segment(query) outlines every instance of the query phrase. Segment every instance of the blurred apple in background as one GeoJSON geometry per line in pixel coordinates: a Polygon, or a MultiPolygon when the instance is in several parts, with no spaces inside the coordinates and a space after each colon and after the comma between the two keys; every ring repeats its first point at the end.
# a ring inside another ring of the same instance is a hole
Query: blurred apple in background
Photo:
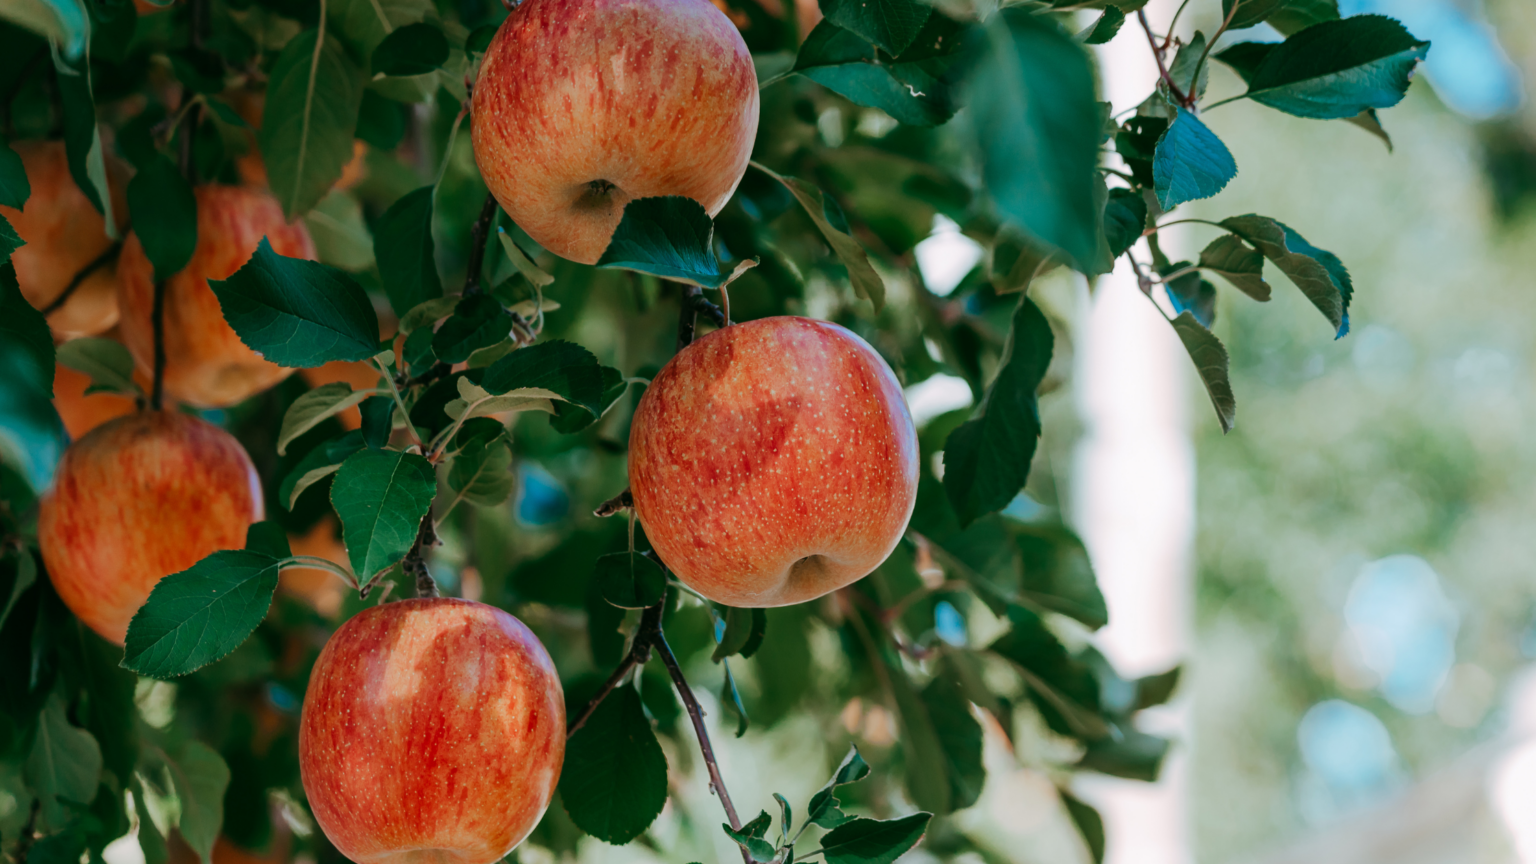
{"type": "MultiPolygon", "coordinates": [[[[373,389],[379,383],[381,374],[377,366],[364,362],[333,361],[318,367],[301,370],[300,374],[311,387],[318,387],[324,384],[338,382],[346,382],[355,390],[373,389]]],[[[353,407],[335,415],[344,428],[351,430],[359,428],[361,420],[359,408],[353,407]]]]}
{"type": "Polygon", "coordinates": [[[811,600],[858,580],[876,568],[900,541],[915,503],[918,473],[916,433],[899,384],[885,361],[865,341],[840,325],[785,315],[736,324],[703,336],[674,357],[655,377],[642,398],[630,428],[629,476],[635,509],[655,550],[679,578],[707,598],[735,607],[779,606],[811,600]]]}
{"type": "Polygon", "coordinates": [[[216,550],[242,548],[249,525],[264,518],[260,481],[245,449],[225,431],[189,414],[144,410],[97,427],[68,448],[58,467],[53,487],[42,499],[37,533],[44,562],[59,597],[86,624],[107,639],[122,645],[130,621],[161,577],[184,570],[216,550]]]}
{"type": "MultiPolygon", "coordinates": [[[[69,173],[63,141],[23,141],[11,146],[21,157],[32,191],[22,211],[0,205],[0,215],[9,221],[26,244],[12,255],[23,296],[37,309],[45,309],[56,300],[78,273],[110,248],[115,242],[105,234],[105,219],[93,206],[69,173]]],[[[49,325],[58,340],[94,335],[110,329],[119,320],[116,262],[108,261],[89,274],[59,309],[48,316],[49,325]]],[[[106,159],[113,214],[120,233],[129,224],[126,201],[127,167],[110,154],[106,159]]]]}
{"type": "MultiPolygon", "coordinates": [[[[203,408],[227,407],[278,383],[294,370],[272,364],[244,344],[225,321],[219,303],[207,280],[226,280],[249,259],[265,236],[276,253],[287,257],[315,259],[315,247],[303,223],[286,224],[279,203],[266,192],[244,187],[212,185],[195,189],[198,206],[198,244],[188,267],[168,279],[164,323],[166,357],[165,392],[175,399],[203,408]]],[[[136,236],[129,235],[119,265],[121,284],[121,335],[142,371],[152,370],[154,271],[136,236]]]]}
{"type": "Polygon", "coordinates": [[[500,609],[463,600],[435,598],[384,603],[351,617],[329,640],[311,671],[300,722],[299,757],[303,786],[316,821],[343,856],[368,864],[492,864],[507,855],[535,827],[550,802],[563,764],[565,741],[564,695],[556,671],[544,647],[524,624],[500,609]]]}
{"type": "MultiPolygon", "coordinates": [[[[333,572],[311,567],[284,567],[279,578],[279,590],[301,599],[325,617],[334,616],[340,609],[347,587],[333,572]]],[[[345,547],[340,538],[336,519],[328,513],[303,535],[289,534],[290,549],[295,556],[311,556],[328,560],[342,567],[350,567],[345,547]]]]}
{"type": "Polygon", "coordinates": [[[700,202],[712,216],[725,206],[745,172],[760,118],[757,79],[750,53],[732,21],[706,0],[526,0],[509,15],[486,52],[473,92],[472,132],[475,157],[485,182],[507,213],[534,241],[555,254],[584,263],[595,263],[604,251],[628,201],[651,196],[685,196],[700,202]]]}
{"type": "Polygon", "coordinates": [[[136,409],[135,400],[119,394],[102,392],[89,394],[85,392],[91,383],[91,377],[62,365],[57,365],[55,370],[53,403],[71,439],[79,439],[93,429],[110,420],[133,413],[136,409]]]}

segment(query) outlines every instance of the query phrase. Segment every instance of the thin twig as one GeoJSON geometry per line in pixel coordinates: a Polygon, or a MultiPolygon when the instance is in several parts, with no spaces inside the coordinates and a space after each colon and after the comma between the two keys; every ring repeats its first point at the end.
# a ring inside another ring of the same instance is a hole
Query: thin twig
{"type": "Polygon", "coordinates": [[[490,227],[498,211],[498,203],[494,195],[488,194],[479,215],[472,227],[470,256],[467,263],[466,278],[462,294],[468,296],[477,293],[481,290],[480,282],[486,248],[490,232],[490,227]]]}
{"type": "Polygon", "coordinates": [[[1164,63],[1163,50],[1159,48],[1151,30],[1145,11],[1143,9],[1137,11],[1139,21],[1146,34],[1148,43],[1152,50],[1162,79],[1167,85],[1174,96],[1181,105],[1186,104],[1186,97],[1184,93],[1172,79],[1164,63]]]}
{"type": "Polygon", "coordinates": [[[164,339],[164,308],[168,279],[160,279],[155,283],[152,310],[153,350],[153,376],[149,403],[152,410],[161,410],[163,403],[163,380],[167,360],[164,339]]]}
{"type": "Polygon", "coordinates": [[[1188,96],[1189,103],[1184,107],[1193,108],[1200,95],[1199,90],[1200,75],[1215,44],[1228,29],[1243,0],[1234,0],[1228,12],[1221,25],[1206,44],[1196,64],[1191,81],[1192,92],[1188,96]]]}
{"type": "Polygon", "coordinates": [[[634,503],[631,489],[627,488],[619,494],[604,502],[594,511],[593,515],[600,518],[610,517],[624,510],[632,508],[634,503]]]}
{"type": "Polygon", "coordinates": [[[645,609],[630,650],[625,658],[583,708],[568,724],[567,740],[584,726],[601,703],[635,668],[642,666],[650,659],[653,634],[660,632],[663,603],[645,609]]]}
{"type": "MultiPolygon", "coordinates": [[[[698,739],[701,752],[705,760],[711,779],[711,786],[719,798],[733,830],[740,830],[741,823],[724,783],[703,719],[703,710],[683,674],[676,659],[658,626],[654,639],[653,646],[660,656],[690,717],[698,739]]],[[[750,860],[743,849],[744,860],[750,860]]]]}
{"type": "Polygon", "coordinates": [[[114,259],[120,253],[122,246],[122,241],[116,241],[108,246],[103,252],[77,272],[59,295],[40,311],[46,316],[50,315],[59,310],[91,274],[114,259]]]}
{"type": "Polygon", "coordinates": [[[679,319],[677,339],[677,351],[684,350],[693,340],[696,327],[697,308],[695,300],[701,296],[702,289],[695,285],[683,285],[683,295],[680,300],[679,319]]]}

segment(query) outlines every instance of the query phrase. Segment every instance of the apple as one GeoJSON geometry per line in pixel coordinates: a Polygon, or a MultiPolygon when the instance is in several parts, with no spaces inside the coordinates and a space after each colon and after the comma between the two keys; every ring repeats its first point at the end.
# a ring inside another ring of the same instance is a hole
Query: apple
{"type": "Polygon", "coordinates": [[[54,378],[54,396],[53,403],[71,439],[79,439],[91,430],[110,420],[132,413],[136,410],[134,399],[115,393],[102,392],[86,394],[91,382],[90,376],[61,365],[57,365],[54,378]]]}
{"type": "Polygon", "coordinates": [[[161,577],[184,570],[216,550],[243,548],[248,526],[264,517],[260,479],[245,449],[227,432],[194,416],[175,412],[142,411],[107,422],[69,446],[59,464],[53,487],[45,494],[39,509],[38,537],[43,559],[59,596],[78,618],[105,638],[122,645],[130,621],[161,577]]]}
{"type": "MultiPolygon", "coordinates": [[[[318,387],[328,383],[343,382],[348,384],[355,390],[373,389],[378,385],[381,377],[378,367],[366,362],[332,361],[318,367],[301,370],[300,374],[310,387],[318,387]]],[[[361,421],[360,410],[355,406],[336,415],[337,419],[346,430],[354,430],[360,427],[361,421]]]]}
{"type": "Polygon", "coordinates": [[[735,607],[772,607],[808,601],[855,582],[876,568],[900,540],[914,507],[918,480],[918,450],[915,428],[897,380],[884,360],[860,336],[829,322],[784,315],[732,325],[698,339],[670,360],[648,386],[631,423],[628,473],[636,512],[656,552],[678,578],[707,598],[735,607]]]}
{"type": "MultiPolygon", "coordinates": [[[[341,608],[346,592],[345,584],[332,572],[318,568],[297,566],[282,568],[279,579],[279,589],[287,594],[299,598],[326,618],[334,616],[341,608]]],[[[327,513],[307,533],[300,535],[290,533],[288,537],[292,553],[297,556],[309,556],[325,559],[343,567],[349,566],[347,553],[339,535],[339,527],[334,517],[327,513]]]]}
{"type": "MultiPolygon", "coordinates": [[[[225,320],[218,300],[207,281],[227,279],[247,262],[264,236],[282,256],[314,259],[317,253],[303,223],[286,224],[279,202],[266,192],[247,187],[208,185],[194,189],[198,206],[198,243],[188,267],[168,278],[164,317],[166,361],[164,391],[176,399],[202,408],[227,407],[281,381],[294,370],[271,363],[244,344],[225,320]]],[[[153,368],[154,345],[152,321],[155,273],[136,235],[128,236],[119,263],[122,316],[120,334],[146,376],[153,368]]]]}
{"type": "MultiPolygon", "coordinates": [[[[0,205],[0,212],[26,244],[12,254],[22,295],[36,308],[45,309],[64,291],[76,274],[110,248],[114,241],[106,235],[104,217],[98,213],[70,175],[63,141],[25,141],[12,146],[22,160],[32,192],[21,211],[0,205]]],[[[96,335],[111,328],[119,318],[116,264],[109,262],[92,271],[48,321],[57,339],[96,335]]],[[[109,155],[106,160],[113,214],[120,232],[128,223],[126,199],[127,168],[121,161],[109,155]]]]}
{"type": "Polygon", "coordinates": [[[430,598],[376,604],[347,621],[328,641],[312,669],[300,719],[299,758],[303,786],[316,821],[341,854],[360,864],[492,864],[508,854],[533,830],[549,804],[562,767],[566,736],[563,692],[552,661],[542,644],[520,620],[494,607],[458,599],[430,598]]]}
{"type": "Polygon", "coordinates": [[[752,57],[733,23],[708,0],[526,0],[507,17],[486,52],[473,91],[471,132],[475,157],[485,183],[509,216],[543,247],[564,258],[591,264],[600,259],[630,199],[657,196],[684,196],[696,200],[713,216],[725,206],[745,172],[758,126],[759,97],[752,57]]]}

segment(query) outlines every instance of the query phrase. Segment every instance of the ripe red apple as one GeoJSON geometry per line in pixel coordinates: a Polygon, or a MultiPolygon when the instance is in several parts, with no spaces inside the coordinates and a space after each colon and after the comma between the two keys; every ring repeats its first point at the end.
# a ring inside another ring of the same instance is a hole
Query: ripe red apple
{"type": "Polygon", "coordinates": [[[829,322],[785,316],[740,323],[703,336],[674,357],[650,383],[632,420],[628,470],[635,509],[655,550],[678,577],[707,598],[736,607],[772,607],[811,600],[863,578],[888,556],[905,530],[915,502],[918,474],[916,433],[899,384],[883,359],[858,335],[829,322]]]}
{"type": "Polygon", "coordinates": [[[39,510],[38,535],[43,559],[60,598],[81,620],[104,637],[122,645],[130,621],[161,577],[184,570],[216,550],[242,548],[248,526],[264,517],[260,482],[246,450],[227,432],[193,416],[175,412],[141,411],[100,425],[69,447],[59,464],[53,487],[45,496],[39,510]]]}
{"type": "MultiPolygon", "coordinates": [[[[227,407],[279,382],[294,370],[273,364],[245,345],[224,320],[220,304],[207,281],[227,279],[249,260],[264,236],[276,253],[289,257],[315,259],[315,247],[303,223],[286,224],[279,202],[265,191],[244,187],[209,185],[195,189],[198,206],[198,243],[188,266],[168,279],[164,320],[166,357],[164,390],[176,399],[200,407],[227,407]]],[[[141,370],[148,374],[153,367],[153,336],[152,319],[155,273],[136,235],[130,235],[124,246],[119,266],[122,311],[121,334],[141,370]]]]}
{"type": "MultiPolygon", "coordinates": [[[[12,255],[22,295],[36,308],[44,309],[62,293],[77,273],[110,248],[114,241],[106,235],[104,217],[98,213],[70,175],[63,141],[27,141],[13,145],[22,160],[32,192],[21,211],[0,205],[0,212],[26,243],[12,255]]],[[[93,271],[47,320],[57,339],[96,335],[111,328],[118,319],[116,262],[109,262],[93,271]]],[[[106,157],[113,212],[119,231],[127,226],[126,186],[128,170],[119,159],[106,157]]]]}
{"type": "Polygon", "coordinates": [[[564,695],[551,659],[542,644],[520,620],[496,608],[463,600],[435,598],[392,602],[371,607],[349,620],[329,639],[312,670],[300,720],[299,754],[302,782],[317,823],[341,853],[359,864],[490,864],[509,854],[533,829],[548,806],[562,768],[565,743],[564,695]]]}
{"type": "Polygon", "coordinates": [[[760,111],[757,81],[750,53],[731,20],[707,0],[526,0],[509,15],[486,52],[473,92],[472,121],[473,150],[484,181],[508,214],[538,243],[558,256],[594,264],[605,250],[628,200],[654,196],[686,196],[699,202],[713,216],[726,204],[744,174],[753,146],[760,111]]]}

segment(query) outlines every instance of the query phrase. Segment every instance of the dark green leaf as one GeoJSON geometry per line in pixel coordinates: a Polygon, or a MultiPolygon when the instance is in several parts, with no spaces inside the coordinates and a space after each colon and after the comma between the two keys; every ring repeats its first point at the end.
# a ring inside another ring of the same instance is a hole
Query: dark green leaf
{"type": "MultiPolygon", "coordinates": [[[[1175,313],[1190,312],[1201,325],[1208,328],[1213,324],[1216,312],[1216,290],[1214,285],[1203,278],[1198,271],[1191,271],[1165,281],[1164,286],[1175,313]]],[[[1167,265],[1165,276],[1177,270],[1187,270],[1190,266],[1188,261],[1167,265]]]]}
{"type": "Polygon", "coordinates": [[[436,331],[432,339],[432,350],[437,359],[450,364],[465,362],[474,351],[500,343],[509,338],[512,326],[511,316],[494,297],[482,292],[464,297],[457,305],[453,314],[436,331]]]}
{"type": "Polygon", "coordinates": [[[97,122],[91,86],[89,63],[76,65],[60,64],[55,78],[63,111],[64,135],[68,166],[72,177],[95,209],[104,215],[108,232],[114,231],[118,223],[117,214],[112,213],[112,203],[108,188],[103,146],[97,122]]]}
{"type": "MultiPolygon", "coordinates": [[[[0,608],[0,630],[3,630],[5,622],[19,599],[31,586],[35,584],[38,570],[36,561],[30,551],[23,549],[14,552],[14,576],[4,606],[0,608]]],[[[9,560],[12,556],[0,557],[0,561],[9,560]]]]}
{"type": "Polygon", "coordinates": [[[1322,119],[1351,118],[1366,110],[1393,107],[1404,97],[1416,65],[1425,58],[1430,43],[1415,39],[1399,22],[1382,15],[1361,15],[1317,24],[1295,34],[1269,52],[1254,72],[1246,95],[1260,103],[1295,116],[1322,119]]]}
{"type": "Polygon", "coordinates": [[[140,389],[133,379],[134,361],[129,351],[117,340],[102,338],[76,338],[59,345],[56,352],[57,363],[89,376],[92,382],[87,392],[113,392],[131,395],[137,395],[140,389]]]}
{"type": "Polygon", "coordinates": [[[1353,117],[1344,118],[1344,122],[1361,129],[1376,137],[1384,143],[1390,153],[1394,151],[1394,146],[1391,137],[1381,124],[1376,109],[1368,109],[1353,117]]]}
{"type": "Polygon", "coordinates": [[[314,388],[295,399],[285,412],[276,442],[277,454],[285,455],[289,444],[327,419],[360,403],[370,395],[368,391],[354,391],[347,382],[330,382],[314,388]]]}
{"type": "MultiPolygon", "coordinates": [[[[816,25],[800,48],[794,70],[858,104],[883,110],[901,123],[920,126],[937,126],[949,120],[959,107],[944,76],[948,63],[939,58],[903,62],[902,58],[881,57],[875,47],[852,32],[838,26],[829,19],[824,19],[816,25]]],[[[948,22],[949,50],[959,46],[958,29],[947,17],[935,13],[929,22],[948,22]]]]}
{"type": "Polygon", "coordinates": [[[21,158],[4,140],[0,138],[0,205],[21,210],[30,196],[30,184],[21,158]]]}
{"type": "Polygon", "coordinates": [[[667,798],[667,762],[633,687],[620,687],[608,696],[579,731],[569,739],[559,785],[561,800],[572,820],[583,831],[609,844],[623,845],[643,833],[660,812],[667,798]]]}
{"type": "Polygon", "coordinates": [[[1017,530],[1015,540],[1021,554],[1022,567],[1021,598],[1039,608],[1067,615],[1095,630],[1108,623],[1107,606],[1100,590],[1086,549],[1075,533],[1060,525],[1028,525],[1017,530]]]}
{"type": "Polygon", "coordinates": [[[699,203],[685,196],[632,199],[625,207],[624,215],[596,266],[606,268],[631,270],[709,288],[718,288],[735,278],[731,271],[722,271],[712,247],[713,221],[699,203]]]}
{"type": "Polygon", "coordinates": [[[400,561],[415,541],[422,519],[429,511],[437,489],[432,465],[422,456],[395,451],[362,449],[350,456],[342,463],[331,489],[332,504],[342,523],[344,541],[354,573],[363,581],[400,561]]]}
{"type": "Polygon", "coordinates": [[[1190,311],[1183,311],[1171,323],[1195,364],[1196,370],[1205,386],[1224,432],[1230,431],[1235,422],[1235,400],[1228,374],[1229,358],[1224,347],[1214,334],[1199,323],[1190,311]]]}
{"type": "Polygon", "coordinates": [[[279,500],[291,510],[299,497],[307,488],[337,470],[345,459],[364,447],[361,431],[352,431],[343,436],[321,443],[308,452],[284,478],[279,488],[279,500]]]}
{"type": "Polygon", "coordinates": [[[780,175],[754,162],[754,167],[782,183],[809,216],[840,261],[847,268],[850,282],[857,296],[869,300],[877,313],[883,308],[885,299],[885,285],[869,263],[866,252],[848,233],[845,219],[841,227],[835,226],[828,218],[828,203],[835,205],[835,201],[827,197],[815,186],[797,178],[780,175]]]}
{"type": "Polygon", "coordinates": [[[666,588],[666,575],[661,566],[648,556],[632,552],[622,552],[600,556],[597,560],[594,577],[605,600],[614,606],[621,608],[637,609],[652,606],[661,601],[666,588]]]}
{"type": "Polygon", "coordinates": [[[944,772],[943,777],[949,788],[948,805],[950,810],[960,810],[971,806],[977,801],[985,781],[985,771],[982,761],[983,731],[972,713],[971,704],[964,695],[955,674],[942,664],[939,672],[921,692],[919,698],[942,755],[944,772]]]}
{"type": "Polygon", "coordinates": [[[166,764],[181,808],[177,829],[187,843],[199,856],[204,864],[212,864],[214,845],[223,823],[223,804],[230,779],[230,770],[218,753],[198,740],[188,740],[166,764]]]}
{"type": "Polygon", "coordinates": [[[985,31],[978,62],[968,85],[971,138],[979,148],[983,182],[1004,218],[1011,219],[1038,238],[1064,251],[1080,270],[1096,259],[1100,236],[1099,208],[1096,204],[1097,150],[1101,126],[1092,67],[1085,49],[1045,16],[1038,16],[1025,9],[1015,8],[1001,11],[985,31]]]}
{"type": "Polygon", "coordinates": [[[1291,0],[1222,0],[1222,15],[1229,21],[1228,30],[1236,30],[1251,27],[1263,22],[1268,16],[1288,5],[1291,0]],[[1233,11],[1234,4],[1237,8],[1233,11]]]}
{"type": "Polygon", "coordinates": [[[629,385],[619,370],[606,366],[601,369],[604,386],[603,392],[599,402],[600,412],[595,414],[589,409],[576,403],[562,402],[555,403],[555,413],[550,419],[551,427],[564,434],[570,434],[586,428],[594,423],[610,409],[625,393],[629,385]]]}
{"type": "Polygon", "coordinates": [[[1172,696],[1181,677],[1182,667],[1175,667],[1169,671],[1140,678],[1135,681],[1136,692],[1135,711],[1166,703],[1172,696]]]}
{"type": "Polygon", "coordinates": [[[402,316],[421,304],[442,295],[442,286],[436,265],[432,226],[435,186],[426,186],[402,196],[379,219],[374,228],[374,253],[384,289],[396,314],[402,316]]]}
{"type": "Polygon", "coordinates": [[[283,366],[309,368],[337,360],[364,361],[378,353],[378,318],[364,290],[346,274],[316,262],[283,257],[275,253],[264,237],[249,261],[227,280],[208,282],[219,300],[226,320],[245,344],[272,362],[283,366]]]}
{"type": "Polygon", "coordinates": [[[1102,864],[1105,850],[1105,832],[1102,818],[1096,810],[1065,791],[1060,791],[1062,801],[1088,848],[1094,864],[1102,864]]]}
{"type": "Polygon", "coordinates": [[[1146,227],[1147,203],[1140,193],[1130,189],[1117,188],[1109,190],[1104,217],[1104,229],[1111,260],[1125,253],[1141,236],[1146,227]]]}
{"type": "Polygon", "coordinates": [[[822,852],[827,864],[890,864],[917,844],[922,837],[932,816],[927,813],[917,813],[900,819],[879,821],[861,817],[846,822],[833,829],[822,838],[822,852]]]}
{"type": "Polygon", "coordinates": [[[720,701],[728,713],[734,714],[737,719],[736,738],[742,737],[749,728],[750,720],[729,665],[729,661],[722,661],[723,678],[720,701]]]}
{"type": "Polygon", "coordinates": [[[1089,669],[1069,655],[1060,641],[1045,625],[1038,614],[1018,604],[1008,604],[1005,611],[1012,628],[992,644],[988,649],[1012,662],[1022,674],[1032,698],[1050,727],[1061,734],[1069,734],[1084,740],[1095,740],[1110,735],[1110,729],[1099,713],[1099,684],[1089,669]]]}
{"type": "Polygon", "coordinates": [[[1160,206],[1166,211],[1188,201],[1211,197],[1220,192],[1237,173],[1237,164],[1223,142],[1191,112],[1178,108],[1176,117],[1158,142],[1153,160],[1154,185],[1160,206]]]}
{"type": "Polygon", "coordinates": [[[0,266],[9,263],[11,257],[14,252],[25,244],[8,220],[0,215],[0,266]]]}
{"type": "Polygon", "coordinates": [[[365,82],[363,73],[334,36],[327,35],[321,44],[319,29],[308,29],[289,39],[271,70],[258,140],[270,187],[290,220],[307,212],[331,189],[353,156],[353,140],[365,82]]]}
{"type": "Polygon", "coordinates": [[[1201,268],[1209,272],[1219,274],[1234,286],[1256,300],[1267,301],[1271,295],[1270,286],[1262,279],[1264,256],[1243,242],[1237,235],[1229,234],[1215,239],[1203,249],[1198,262],[1201,268]]]}
{"type": "Polygon", "coordinates": [[[360,425],[366,447],[375,450],[381,449],[387,445],[393,429],[392,419],[396,406],[392,396],[376,395],[362,401],[359,405],[360,425]]]}
{"type": "Polygon", "coordinates": [[[1278,43],[1252,42],[1240,42],[1221,51],[1213,53],[1212,57],[1226,64],[1236,72],[1246,84],[1251,84],[1255,74],[1269,54],[1277,47],[1278,43]]]}
{"type": "Polygon", "coordinates": [[[466,51],[472,53],[484,53],[488,48],[498,29],[498,25],[486,24],[477,27],[468,34],[465,46],[466,51]]]}
{"type": "MultiPolygon", "coordinates": [[[[51,369],[40,369],[35,350],[38,346],[24,344],[17,336],[15,326],[20,304],[28,311],[37,314],[20,296],[16,288],[14,268],[8,263],[0,268],[0,321],[9,322],[0,326],[0,369],[6,369],[6,374],[0,376],[0,449],[23,474],[33,490],[43,491],[51,484],[55,467],[65,448],[66,434],[60,419],[50,400],[51,369]]],[[[46,345],[48,353],[52,353],[51,339],[46,345]]]]}
{"type": "Polygon", "coordinates": [[[1120,736],[1090,742],[1085,754],[1078,764],[1078,768],[1145,782],[1155,782],[1170,745],[1167,739],[1147,734],[1133,728],[1123,729],[1120,736]]]}
{"type": "Polygon", "coordinates": [[[1006,229],[1000,232],[993,249],[991,282],[998,295],[1027,291],[1034,279],[1060,265],[1060,255],[1054,250],[1020,232],[1006,229]]]}
{"type": "Polygon", "coordinates": [[[1207,87],[1210,67],[1209,63],[1200,63],[1206,54],[1207,42],[1203,33],[1197,30],[1191,40],[1180,48],[1169,67],[1169,76],[1184,94],[1188,95],[1193,91],[1197,99],[1203,96],[1207,87]]]}
{"type": "MultiPolygon", "coordinates": [[[[32,306],[21,293],[14,265],[7,262],[0,266],[0,340],[16,348],[26,364],[25,374],[28,381],[35,381],[41,393],[51,398],[56,356],[51,331],[43,314],[32,306]]],[[[16,370],[10,366],[5,366],[7,376],[16,370]]]]}
{"type": "Polygon", "coordinates": [[[540,343],[515,351],[486,368],[479,385],[492,394],[503,394],[517,389],[532,388],[548,390],[599,415],[606,407],[602,401],[606,391],[603,368],[589,351],[574,343],[556,340],[540,343]]]}
{"type": "Polygon", "coordinates": [[[410,111],[406,105],[387,98],[369,88],[363,92],[355,135],[359,139],[378,149],[387,151],[394,150],[404,138],[410,111]]]}
{"type": "Polygon", "coordinates": [[[1271,13],[1265,22],[1284,35],[1289,36],[1316,24],[1340,19],[1340,15],[1336,0],[1288,0],[1284,7],[1271,13]]]}
{"type": "Polygon", "coordinates": [[[213,553],[188,569],[162,578],[129,624],[123,666],[144,676],[166,679],[184,675],[226,656],[248,637],[265,616],[277,583],[281,560],[255,551],[227,550],[213,553]]]}
{"type": "Polygon", "coordinates": [[[1166,119],[1159,117],[1134,116],[1129,118],[1114,139],[1116,151],[1126,162],[1137,184],[1142,187],[1154,186],[1153,161],[1157,145],[1166,132],[1169,124],[1166,119]]]}
{"type": "Polygon", "coordinates": [[[850,746],[850,750],[845,756],[831,778],[809,801],[806,817],[808,823],[819,825],[824,828],[833,828],[847,819],[838,808],[840,803],[835,794],[836,787],[860,781],[869,775],[871,769],[854,746],[850,746]]]}
{"type": "Polygon", "coordinates": [[[269,520],[252,523],[247,530],[245,550],[278,559],[289,558],[292,554],[286,532],[280,524],[269,520]]]}
{"type": "Polygon", "coordinates": [[[720,607],[723,613],[715,625],[717,645],[710,659],[717,664],[727,657],[738,654],[749,658],[761,644],[766,631],[766,615],[762,609],[748,609],[732,607],[720,607]]]}
{"type": "Polygon", "coordinates": [[[1117,34],[1125,22],[1126,16],[1118,7],[1108,6],[1090,29],[1082,36],[1082,40],[1085,44],[1096,45],[1107,43],[1117,34]]]}
{"type": "Polygon", "coordinates": [[[771,819],[766,812],[761,812],[759,817],[742,827],[741,831],[733,830],[729,824],[722,823],[722,831],[746,851],[753,862],[772,862],[776,855],[775,846],[762,838],[770,823],[771,819]]]}
{"type": "Polygon", "coordinates": [[[943,486],[962,524],[968,524],[981,515],[1005,508],[1025,485],[1041,430],[1037,392],[1051,361],[1054,338],[1048,322],[1033,301],[1026,297],[1019,302],[997,375],[971,419],[955,429],[945,442],[943,486]]]}
{"type": "Polygon", "coordinates": [[[441,29],[433,24],[422,22],[401,27],[388,34],[372,53],[372,69],[375,74],[381,73],[387,76],[411,76],[429,73],[439,68],[449,59],[449,44],[441,29]]]}
{"type": "Polygon", "coordinates": [[[781,841],[787,842],[793,829],[793,812],[790,803],[780,794],[774,792],[773,796],[780,809],[780,825],[781,841]]]}
{"type": "Polygon", "coordinates": [[[1328,319],[1336,329],[1336,339],[1348,333],[1348,308],[1352,295],[1352,280],[1347,270],[1337,256],[1313,246],[1286,225],[1268,217],[1249,214],[1223,220],[1221,224],[1253,246],[1284,273],[1328,319]]]}
{"type": "Polygon", "coordinates": [[[67,716],[65,699],[56,693],[47,702],[38,720],[35,736],[24,766],[25,782],[40,799],[42,827],[56,831],[71,821],[72,811],[87,805],[94,799],[103,765],[101,750],[95,738],[87,731],[71,724],[67,716]]]}
{"type": "Polygon", "coordinates": [[[932,7],[918,0],[820,0],[819,5],[826,19],[876,45],[892,55],[899,55],[913,43],[934,11],[932,7]]]}

